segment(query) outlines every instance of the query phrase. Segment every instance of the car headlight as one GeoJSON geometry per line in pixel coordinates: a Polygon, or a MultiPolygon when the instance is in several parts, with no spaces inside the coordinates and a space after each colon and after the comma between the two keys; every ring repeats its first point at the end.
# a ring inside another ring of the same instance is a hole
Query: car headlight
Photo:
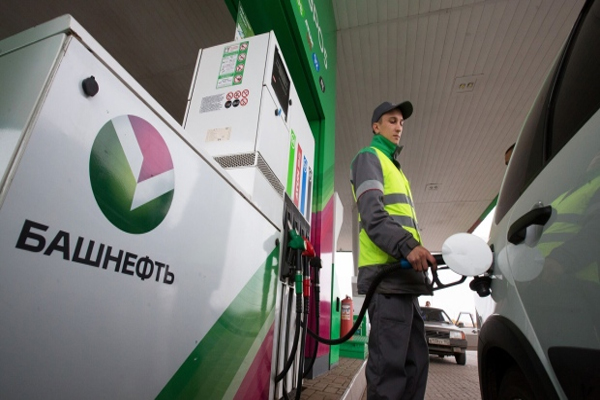
{"type": "Polygon", "coordinates": [[[464,340],[466,338],[464,332],[460,331],[450,331],[450,338],[453,339],[462,339],[464,340]]]}

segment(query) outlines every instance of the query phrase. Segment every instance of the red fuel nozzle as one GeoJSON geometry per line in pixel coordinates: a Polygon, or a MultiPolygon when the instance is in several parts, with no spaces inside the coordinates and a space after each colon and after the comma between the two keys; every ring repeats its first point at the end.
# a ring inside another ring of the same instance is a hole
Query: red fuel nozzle
{"type": "Polygon", "coordinates": [[[308,239],[304,238],[303,237],[305,245],[305,251],[301,255],[309,258],[314,258],[316,255],[314,248],[308,239]]]}

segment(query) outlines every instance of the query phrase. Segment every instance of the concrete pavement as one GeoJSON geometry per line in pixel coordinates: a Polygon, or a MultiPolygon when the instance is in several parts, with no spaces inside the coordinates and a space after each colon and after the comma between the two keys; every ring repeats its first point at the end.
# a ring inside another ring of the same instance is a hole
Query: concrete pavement
{"type": "MultiPolygon", "coordinates": [[[[465,366],[457,365],[453,357],[440,358],[436,356],[430,356],[430,367],[425,400],[481,399],[479,388],[477,365],[477,351],[467,351],[467,362],[465,366]]],[[[312,380],[305,379],[301,399],[306,400],[366,400],[366,381],[364,377],[364,361],[359,359],[341,358],[338,366],[324,374],[312,380]]]]}

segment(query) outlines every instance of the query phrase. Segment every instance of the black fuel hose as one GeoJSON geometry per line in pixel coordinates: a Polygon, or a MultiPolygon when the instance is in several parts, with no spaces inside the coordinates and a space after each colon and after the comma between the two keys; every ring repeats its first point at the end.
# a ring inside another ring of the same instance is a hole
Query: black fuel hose
{"type": "MultiPolygon", "coordinates": [[[[301,293],[297,293],[296,308],[296,325],[292,349],[289,356],[284,365],[282,372],[275,376],[275,382],[278,382],[283,379],[288,372],[294,361],[298,347],[298,342],[300,338],[300,328],[305,325],[302,321],[302,297],[301,293]]],[[[288,307],[288,323],[290,319],[291,309],[293,291],[290,287],[288,307]]],[[[300,252],[296,252],[298,265],[302,266],[302,258],[300,252]]],[[[302,343],[301,347],[305,344],[306,332],[302,336],[302,343]]],[[[298,376],[302,377],[301,371],[298,376]]],[[[285,330],[289,332],[289,328],[285,330]]],[[[304,352],[302,347],[302,353],[304,352]]]]}
{"type": "MultiPolygon", "coordinates": [[[[314,272],[313,286],[313,290],[314,296],[310,296],[315,306],[315,314],[314,312],[316,323],[316,335],[319,336],[320,332],[320,274],[319,270],[322,268],[321,264],[321,260],[318,258],[312,258],[310,262],[310,266],[314,272]]],[[[303,378],[307,378],[306,377],[312,369],[314,365],[317,356],[319,344],[320,343],[316,342],[314,348],[310,361],[303,374],[303,378]]]]}
{"type": "Polygon", "coordinates": [[[340,338],[334,339],[324,338],[319,336],[307,327],[308,334],[314,339],[319,342],[330,346],[333,345],[337,345],[345,342],[351,338],[358,329],[361,324],[370,302],[380,282],[390,273],[398,268],[397,266],[390,265],[388,266],[384,266],[382,270],[376,276],[370,286],[365,297],[365,300],[354,324],[347,334],[340,338]]]}
{"type": "MultiPolygon", "coordinates": [[[[321,337],[306,326],[305,328],[310,336],[319,342],[330,346],[333,345],[338,345],[347,341],[353,336],[360,326],[368,308],[368,306],[380,282],[390,273],[400,268],[406,269],[405,265],[400,266],[400,264],[391,264],[382,267],[382,270],[376,275],[367,292],[364,303],[354,324],[348,333],[342,337],[335,339],[325,338],[321,337]]],[[[434,280],[439,287],[445,287],[449,285],[442,285],[438,280],[437,275],[434,270],[434,280]]],[[[443,264],[443,258],[439,255],[435,256],[437,264],[443,264]]],[[[431,288],[433,291],[433,284],[431,284],[431,288]]]]}
{"type": "MultiPolygon", "coordinates": [[[[304,333],[301,338],[300,356],[298,370],[298,375],[296,389],[296,397],[295,395],[296,400],[300,400],[302,389],[303,374],[305,357],[304,356],[305,347],[306,341],[306,333],[304,333]]],[[[307,320],[306,323],[308,325],[307,320]]]]}

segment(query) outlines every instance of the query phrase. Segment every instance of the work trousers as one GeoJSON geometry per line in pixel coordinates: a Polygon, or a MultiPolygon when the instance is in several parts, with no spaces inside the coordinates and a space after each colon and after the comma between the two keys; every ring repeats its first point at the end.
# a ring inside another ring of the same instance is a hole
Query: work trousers
{"type": "Polygon", "coordinates": [[[371,329],[369,337],[369,354],[366,368],[367,390],[367,400],[377,400],[424,399],[429,365],[429,356],[424,324],[416,296],[408,295],[375,293],[368,307],[371,329]]]}

